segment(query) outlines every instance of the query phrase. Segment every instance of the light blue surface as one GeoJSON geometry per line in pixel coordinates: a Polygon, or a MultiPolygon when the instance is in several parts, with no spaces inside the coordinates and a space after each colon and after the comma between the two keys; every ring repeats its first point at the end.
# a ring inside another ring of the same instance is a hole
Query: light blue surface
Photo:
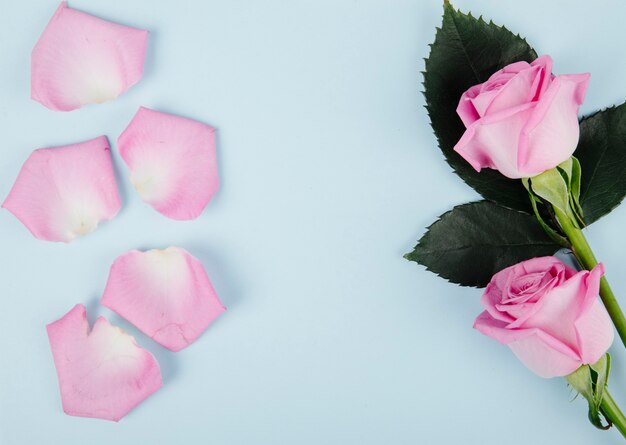
{"type": "MultiPolygon", "coordinates": [[[[79,142],[105,133],[111,140],[124,206],[119,216],[88,236],[65,246],[35,240],[7,210],[0,213],[0,445],[144,444],[562,444],[621,444],[618,432],[599,433],[587,422],[585,402],[573,398],[562,380],[540,380],[521,366],[507,349],[470,329],[479,310],[479,290],[455,287],[402,258],[437,215],[477,196],[450,172],[436,146],[423,105],[420,74],[442,12],[440,1],[172,1],[76,0],[70,6],[113,20],[151,30],[149,55],[144,79],[117,101],[68,113],[53,112],[29,99],[30,50],[57,6],[56,0],[2,1],[0,21],[0,198],[4,200],[24,160],[34,148],[79,142]],[[134,335],[161,362],[166,386],[118,424],[63,415],[45,327],[80,301],[88,307],[90,320],[102,314],[134,335]],[[129,249],[184,246],[202,260],[228,310],[194,345],[177,354],[164,350],[98,303],[112,260],[129,249]],[[193,222],[171,222],[140,201],[130,183],[114,143],[140,105],[199,119],[216,127],[222,188],[202,216],[193,222]]],[[[624,2],[517,2],[457,0],[457,4],[524,34],[537,50],[554,56],[556,73],[592,71],[585,113],[626,99],[624,2]]],[[[623,229],[626,213],[625,206],[591,227],[588,235],[622,301],[626,306],[623,229]]],[[[616,399],[626,406],[626,354],[616,343],[611,388],[616,399]]]]}

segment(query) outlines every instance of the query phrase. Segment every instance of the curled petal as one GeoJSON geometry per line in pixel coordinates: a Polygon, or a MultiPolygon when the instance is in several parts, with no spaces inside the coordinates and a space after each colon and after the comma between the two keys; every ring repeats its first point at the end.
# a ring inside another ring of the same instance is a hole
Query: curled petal
{"type": "Polygon", "coordinates": [[[498,276],[497,273],[493,278],[493,280],[487,286],[481,298],[481,303],[485,308],[486,310],[493,318],[502,322],[509,323],[513,322],[515,319],[505,311],[500,310],[498,307],[502,299],[502,294],[504,287],[500,287],[496,284],[503,275],[498,276]]]}
{"type": "Polygon", "coordinates": [[[536,85],[543,72],[541,67],[537,66],[522,71],[518,73],[499,89],[492,92],[482,94],[476,99],[479,100],[484,97],[488,98],[488,103],[482,106],[484,110],[481,115],[496,113],[530,102],[535,94],[536,85]],[[489,97],[493,92],[497,93],[493,97],[489,97]]]}
{"type": "Polygon", "coordinates": [[[40,149],[34,151],[24,164],[13,187],[2,206],[14,214],[31,232],[36,238],[49,241],[69,242],[77,236],[86,234],[94,230],[101,221],[114,218],[121,206],[114,175],[109,145],[105,135],[85,142],[60,147],[40,149]]]}
{"type": "Polygon", "coordinates": [[[592,364],[598,361],[611,345],[614,338],[614,330],[609,316],[606,309],[600,302],[598,297],[601,277],[604,273],[604,265],[598,264],[593,270],[589,272],[586,278],[586,293],[580,309],[580,313],[575,322],[575,328],[582,357],[584,363],[588,364],[592,364]]]}
{"type": "Polygon", "coordinates": [[[141,107],[129,125],[119,137],[118,142],[121,155],[128,166],[131,174],[131,181],[143,200],[165,216],[178,220],[194,219],[198,217],[216,192],[219,185],[217,169],[214,128],[193,120],[155,111],[141,107]]]}
{"type": "Polygon", "coordinates": [[[584,283],[589,275],[589,271],[580,271],[576,275],[545,293],[533,307],[508,327],[527,327],[538,328],[564,342],[574,349],[579,350],[574,326],[574,322],[581,310],[584,298],[584,283]]]}
{"type": "Polygon", "coordinates": [[[141,79],[148,40],[147,31],[121,25],[106,21],[68,7],[66,2],[62,2],[36,44],[32,52],[31,75],[31,97],[52,110],[69,111],[90,103],[99,103],[116,98],[141,79]]]}
{"type": "Polygon", "coordinates": [[[612,344],[614,337],[614,332],[610,318],[605,308],[596,296],[587,311],[577,319],[575,324],[577,333],[579,337],[579,346],[582,355],[582,359],[585,364],[594,364],[603,356],[612,344]]]}
{"type": "Polygon", "coordinates": [[[570,374],[583,364],[579,355],[570,347],[549,334],[537,328],[527,329],[507,329],[507,323],[495,319],[486,311],[477,317],[474,326],[478,331],[508,346],[525,366],[538,375],[545,378],[570,374]]]}
{"type": "Polygon", "coordinates": [[[536,67],[541,67],[544,75],[539,78],[540,82],[537,86],[534,99],[540,98],[549,86],[550,86],[551,82],[555,76],[552,73],[552,69],[553,63],[552,58],[548,55],[543,55],[535,59],[531,64],[531,66],[536,67]]]}
{"type": "Polygon", "coordinates": [[[568,350],[560,349],[559,341],[540,330],[536,330],[533,335],[511,343],[508,345],[513,352],[526,367],[541,377],[548,378],[565,376],[573,372],[583,364],[580,358],[576,357],[574,353],[568,350]]]}
{"type": "Polygon", "coordinates": [[[474,103],[474,99],[480,94],[481,85],[475,85],[463,93],[459,102],[456,112],[466,127],[468,127],[482,116],[474,103]]]}
{"type": "Polygon", "coordinates": [[[162,386],[162,381],[159,366],[153,355],[138,346],[134,339],[119,328],[111,325],[104,317],[98,318],[90,333],[85,307],[78,304],[62,318],[48,325],[47,330],[59,381],[63,410],[69,415],[119,421],[136,406],[162,386]]]}
{"type": "Polygon", "coordinates": [[[517,61],[506,66],[489,77],[491,78],[498,78],[502,74],[516,74],[528,68],[531,65],[525,61],[517,61]]]}
{"type": "Polygon", "coordinates": [[[482,168],[490,168],[499,170],[505,176],[515,179],[522,177],[518,169],[517,158],[518,143],[517,138],[512,138],[511,134],[519,134],[528,120],[535,104],[528,103],[486,116],[472,123],[455,146],[454,150],[470,163],[475,170],[480,172],[482,168]]]}
{"type": "Polygon", "coordinates": [[[559,164],[572,155],[576,148],[579,137],[579,124],[577,114],[580,106],[583,102],[589,81],[590,74],[558,75],[551,83],[539,101],[520,136],[518,158],[518,167],[527,177],[531,177],[559,164]]]}
{"type": "Polygon", "coordinates": [[[164,250],[132,251],[116,259],[111,268],[105,291],[101,301],[104,306],[108,307],[132,323],[143,332],[168,349],[178,351],[191,343],[225,310],[212,286],[201,262],[182,249],[171,247],[164,250]]]}

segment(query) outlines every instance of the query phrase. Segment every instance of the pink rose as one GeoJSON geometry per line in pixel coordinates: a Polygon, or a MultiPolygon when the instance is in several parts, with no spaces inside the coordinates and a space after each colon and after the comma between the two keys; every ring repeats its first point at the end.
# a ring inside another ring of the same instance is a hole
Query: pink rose
{"type": "Polygon", "coordinates": [[[578,110],[584,99],[590,74],[580,74],[553,76],[551,72],[552,60],[547,54],[529,64],[523,61],[512,63],[494,74],[485,83],[473,86],[463,94],[457,108],[457,112],[467,129],[454,149],[478,171],[486,167],[495,169],[509,178],[522,178],[531,177],[553,168],[566,160],[573,154],[579,140],[578,110]]]}
{"type": "Polygon", "coordinates": [[[614,334],[611,321],[606,310],[598,298],[600,280],[605,270],[601,264],[590,271],[577,272],[553,257],[541,257],[525,261],[505,269],[495,274],[480,300],[486,310],[476,318],[474,327],[481,332],[510,347],[515,354],[530,370],[543,377],[563,376],[571,373],[584,364],[592,364],[598,361],[611,345],[614,334]]]}

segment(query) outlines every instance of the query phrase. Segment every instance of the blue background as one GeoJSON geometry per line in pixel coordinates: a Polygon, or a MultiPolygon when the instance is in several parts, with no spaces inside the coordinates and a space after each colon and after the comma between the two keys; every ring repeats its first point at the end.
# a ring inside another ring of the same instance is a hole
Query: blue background
{"type": "MultiPolygon", "coordinates": [[[[69,5],[101,17],[152,31],[145,75],[141,82],[116,101],[67,113],[53,112],[29,99],[30,51],[57,6],[56,0],[3,1],[0,22],[0,198],[5,198],[24,160],[34,148],[72,143],[107,134],[112,144],[124,207],[116,219],[68,246],[35,240],[7,210],[0,212],[0,437],[1,445],[78,444],[428,444],[622,443],[617,431],[598,432],[587,422],[585,401],[574,398],[562,379],[541,380],[519,364],[509,350],[471,329],[482,291],[454,286],[402,258],[435,217],[457,204],[478,198],[450,170],[439,153],[423,105],[420,71],[441,18],[441,1],[362,0],[260,1],[247,0],[167,2],[115,0],[75,0],[69,5]],[[101,314],[123,327],[159,358],[166,386],[117,424],[63,415],[45,326],[79,302],[87,305],[90,320],[101,314]],[[228,310],[194,345],[177,354],[164,350],[98,303],[113,259],[129,249],[182,245],[202,260],[228,310]],[[193,222],[170,221],[142,203],[132,188],[114,142],[141,105],[198,119],[216,127],[222,188],[202,216],[193,222]]],[[[456,1],[457,5],[521,32],[539,52],[553,55],[556,73],[592,72],[584,114],[626,99],[625,3],[616,1],[456,1]]],[[[626,306],[623,227],[626,222],[625,206],[590,227],[588,235],[622,301],[626,306]]],[[[626,408],[626,353],[616,342],[611,388],[616,399],[626,408]]]]}

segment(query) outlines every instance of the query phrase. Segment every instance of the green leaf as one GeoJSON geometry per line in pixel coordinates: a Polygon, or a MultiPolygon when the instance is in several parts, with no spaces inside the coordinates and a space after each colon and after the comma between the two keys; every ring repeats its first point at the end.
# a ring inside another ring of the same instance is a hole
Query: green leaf
{"type": "Polygon", "coordinates": [[[485,169],[478,173],[461,156],[454,152],[453,148],[465,131],[465,127],[456,113],[456,109],[462,93],[473,85],[484,82],[496,71],[513,62],[522,60],[531,61],[538,56],[524,39],[501,27],[456,10],[447,2],[444,6],[443,25],[437,32],[430,54],[425,63],[424,82],[426,105],[433,129],[437,137],[441,149],[448,163],[459,176],[485,198],[499,203],[505,206],[532,213],[527,194],[519,180],[512,180],[493,170],[485,169]]]}
{"type": "Polygon", "coordinates": [[[481,201],[461,205],[443,214],[440,219],[430,226],[413,251],[404,257],[423,265],[429,270],[455,283],[465,286],[484,287],[496,272],[526,259],[554,254],[560,247],[543,230],[535,216],[507,208],[489,201],[481,201]]]}
{"type": "Polygon", "coordinates": [[[620,204],[626,195],[626,103],[599,112],[582,120],[580,126],[580,138],[577,149],[574,155],[579,159],[581,166],[580,202],[586,224],[590,224],[607,214],[620,204]]]}

